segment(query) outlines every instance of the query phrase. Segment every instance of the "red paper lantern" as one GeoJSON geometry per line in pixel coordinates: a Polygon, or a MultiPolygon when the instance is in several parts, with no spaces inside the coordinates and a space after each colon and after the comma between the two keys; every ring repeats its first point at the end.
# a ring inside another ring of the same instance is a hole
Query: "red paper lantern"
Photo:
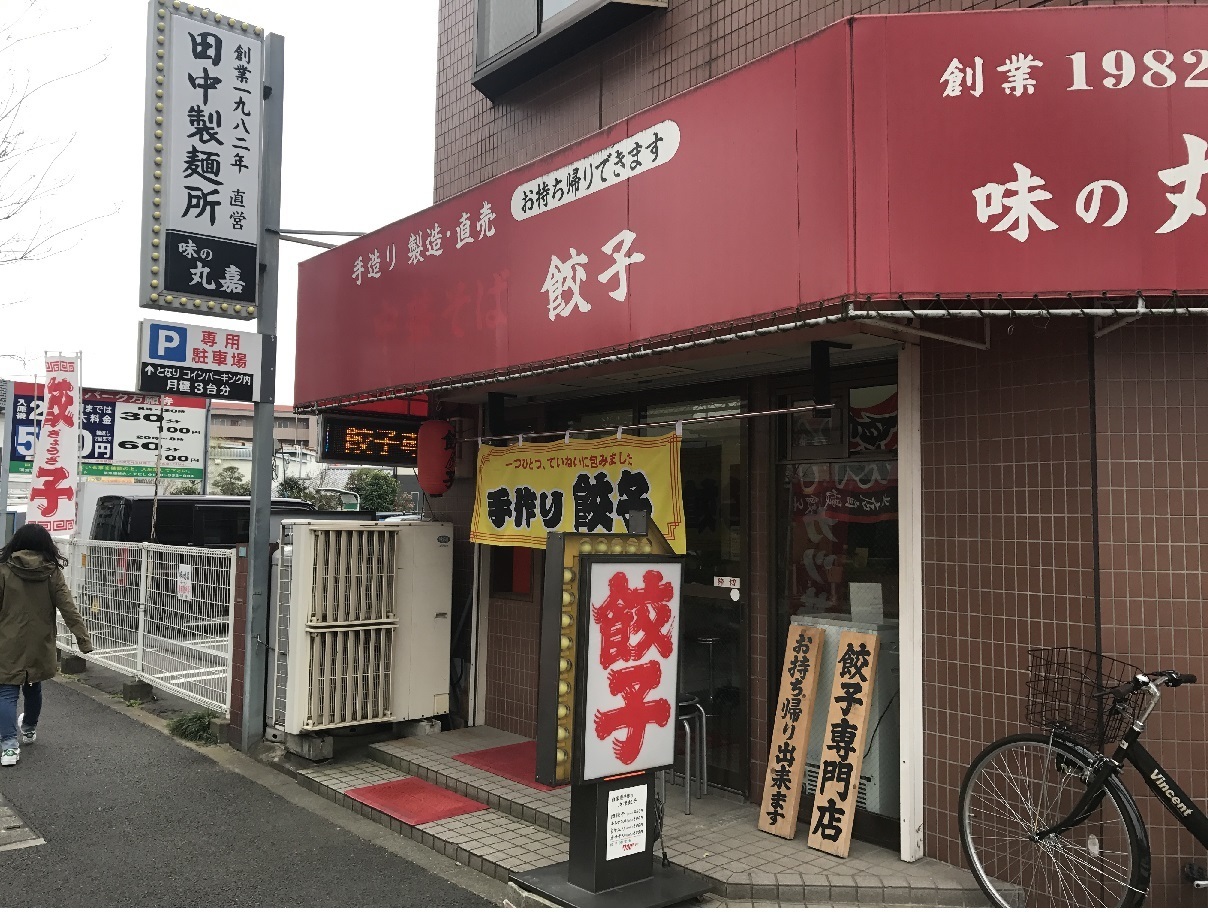
{"type": "Polygon", "coordinates": [[[419,487],[430,496],[440,496],[449,490],[455,478],[456,470],[455,448],[456,438],[455,430],[449,422],[441,420],[430,420],[420,424],[417,443],[417,472],[419,487]]]}

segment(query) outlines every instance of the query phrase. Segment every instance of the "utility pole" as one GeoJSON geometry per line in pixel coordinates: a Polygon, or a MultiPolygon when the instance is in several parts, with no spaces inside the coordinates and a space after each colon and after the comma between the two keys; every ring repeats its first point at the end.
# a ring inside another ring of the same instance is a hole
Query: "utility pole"
{"type": "Polygon", "coordinates": [[[241,749],[247,753],[262,740],[266,728],[267,626],[270,585],[270,517],[273,477],[276,344],[278,301],[279,241],[275,228],[280,223],[283,110],[284,37],[267,32],[265,44],[265,92],[263,118],[261,238],[261,294],[257,311],[257,330],[265,339],[261,400],[254,404],[251,485],[251,523],[248,556],[248,594],[245,639],[243,706],[241,749]]]}

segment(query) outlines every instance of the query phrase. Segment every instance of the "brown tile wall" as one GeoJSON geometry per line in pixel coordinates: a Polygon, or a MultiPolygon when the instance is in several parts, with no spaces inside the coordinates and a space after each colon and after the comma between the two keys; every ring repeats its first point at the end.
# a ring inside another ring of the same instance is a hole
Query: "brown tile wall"
{"type": "MultiPolygon", "coordinates": [[[[749,575],[748,677],[749,699],[749,773],[748,794],[750,802],[761,803],[768,757],[770,709],[768,705],[769,626],[774,604],[773,572],[775,540],[774,527],[776,511],[772,445],[773,426],[771,418],[749,420],[748,452],[746,462],[749,472],[750,493],[748,499],[749,575]]],[[[772,406],[767,379],[752,380],[749,397],[750,411],[757,411],[772,406]]],[[[774,660],[775,674],[780,660],[774,660]]]]}
{"type": "MultiPolygon", "coordinates": [[[[435,201],[439,202],[710,79],[772,52],[850,15],[997,8],[1043,5],[1032,0],[672,0],[666,13],[655,13],[491,103],[470,84],[474,64],[475,0],[441,0],[436,126],[435,201]]],[[[1083,0],[1071,0],[1051,5],[1084,5],[1083,0]]]]}
{"type": "Polygon", "coordinates": [[[540,629],[540,602],[544,552],[535,552],[533,562],[534,592],[531,598],[494,596],[489,600],[487,659],[487,698],[486,725],[529,738],[535,738],[538,692],[540,629]]]}
{"type": "Polygon", "coordinates": [[[237,747],[242,747],[242,733],[247,642],[246,636],[248,582],[248,561],[246,557],[237,557],[235,569],[235,597],[231,623],[231,705],[228,712],[228,742],[237,747]]]}
{"type": "MultiPolygon", "coordinates": [[[[1099,425],[1102,594],[1105,652],[1150,670],[1170,668],[1189,671],[1208,683],[1208,611],[1205,607],[1208,586],[1208,404],[1208,320],[1201,317],[1142,320],[1104,336],[1096,346],[1097,412],[1099,425]]],[[[1203,685],[1166,691],[1147,729],[1147,745],[1162,764],[1199,803],[1208,800],[1208,706],[1203,685]]],[[[1203,906],[1203,894],[1181,884],[1179,868],[1188,860],[1205,861],[1205,851],[1182,829],[1130,769],[1125,778],[1142,811],[1152,840],[1154,885],[1148,903],[1155,906],[1203,906]]]]}
{"type": "Polygon", "coordinates": [[[1025,728],[1022,720],[1029,645],[1094,646],[1093,563],[1090,511],[1089,431],[1090,421],[1086,322],[1075,318],[1043,322],[1024,320],[995,322],[989,352],[924,340],[922,352],[922,408],[924,643],[925,854],[957,865],[962,862],[956,823],[957,792],[969,761],[990,741],[1025,728]]]}

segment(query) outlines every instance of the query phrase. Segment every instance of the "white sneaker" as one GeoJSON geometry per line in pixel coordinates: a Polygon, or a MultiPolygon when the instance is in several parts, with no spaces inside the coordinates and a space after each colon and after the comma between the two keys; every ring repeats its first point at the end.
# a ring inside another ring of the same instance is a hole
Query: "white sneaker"
{"type": "Polygon", "coordinates": [[[19,760],[20,752],[20,748],[10,748],[3,751],[0,755],[0,766],[15,766],[19,760]]]}
{"type": "Polygon", "coordinates": [[[33,744],[36,740],[36,729],[32,729],[26,730],[23,726],[24,713],[18,714],[18,727],[21,733],[20,737],[23,744],[33,744]]]}

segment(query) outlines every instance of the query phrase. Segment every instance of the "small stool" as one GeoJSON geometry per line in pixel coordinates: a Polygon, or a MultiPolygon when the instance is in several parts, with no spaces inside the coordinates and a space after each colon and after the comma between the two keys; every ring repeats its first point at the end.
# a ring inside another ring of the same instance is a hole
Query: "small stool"
{"type": "Polygon", "coordinates": [[[707,715],[711,716],[715,714],[714,702],[715,698],[714,675],[714,646],[722,640],[719,636],[696,636],[695,641],[699,644],[706,647],[708,654],[708,678],[707,715]]]}
{"type": "Polygon", "coordinates": [[[707,793],[706,713],[698,698],[691,694],[681,694],[678,700],[676,721],[684,735],[684,782],[686,806],[685,814],[691,814],[692,784],[692,740],[697,740],[697,784],[698,798],[704,797],[707,793]]]}

